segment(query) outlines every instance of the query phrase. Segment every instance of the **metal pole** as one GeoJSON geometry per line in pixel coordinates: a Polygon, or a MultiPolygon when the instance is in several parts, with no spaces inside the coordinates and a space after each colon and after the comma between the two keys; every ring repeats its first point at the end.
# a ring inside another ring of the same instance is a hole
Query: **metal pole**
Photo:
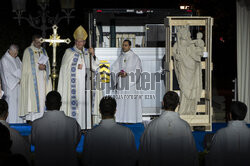
{"type": "Polygon", "coordinates": [[[52,86],[52,90],[55,91],[56,90],[55,83],[56,85],[56,80],[58,77],[56,69],[56,43],[53,43],[53,56],[52,71],[52,84],[53,82],[52,86]]]}
{"type": "MultiPolygon", "coordinates": [[[[91,129],[93,126],[93,117],[92,112],[93,96],[93,92],[92,94],[93,86],[93,82],[92,78],[93,80],[92,71],[92,56],[94,55],[89,54],[90,58],[89,56],[90,60],[90,85],[91,83],[90,88],[90,103],[91,119],[91,129]]],[[[89,12],[89,48],[93,47],[92,46],[92,31],[93,33],[92,24],[92,14],[93,13],[89,12]]]]}

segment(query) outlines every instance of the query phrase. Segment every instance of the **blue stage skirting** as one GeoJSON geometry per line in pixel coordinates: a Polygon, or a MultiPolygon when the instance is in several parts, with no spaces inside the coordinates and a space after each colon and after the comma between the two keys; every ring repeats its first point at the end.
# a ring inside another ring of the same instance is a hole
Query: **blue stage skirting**
{"type": "MultiPolygon", "coordinates": [[[[196,146],[198,151],[201,152],[203,151],[203,140],[206,133],[214,133],[221,128],[223,128],[227,126],[227,124],[225,123],[213,123],[212,126],[212,131],[210,132],[198,131],[194,131],[193,134],[194,137],[196,142],[196,146]]],[[[144,125],[140,123],[136,123],[138,124],[125,124],[123,125],[131,129],[131,130],[134,134],[135,140],[135,142],[138,149],[140,142],[140,138],[143,133],[144,129],[144,125]]],[[[22,134],[20,135],[26,136],[30,135],[31,131],[31,126],[27,124],[10,124],[11,127],[17,130],[22,134]]],[[[80,141],[77,147],[77,152],[82,152],[83,148],[84,136],[82,136],[80,141]]],[[[31,146],[31,151],[34,152],[34,146],[31,146]]]]}

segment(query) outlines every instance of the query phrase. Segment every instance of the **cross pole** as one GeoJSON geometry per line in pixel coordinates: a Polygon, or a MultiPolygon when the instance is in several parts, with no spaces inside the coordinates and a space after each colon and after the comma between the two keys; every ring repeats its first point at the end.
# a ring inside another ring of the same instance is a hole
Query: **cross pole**
{"type": "Polygon", "coordinates": [[[52,26],[53,32],[53,34],[51,35],[49,39],[46,39],[40,38],[40,42],[42,43],[46,42],[50,43],[50,47],[52,44],[53,50],[53,54],[52,71],[51,75],[53,82],[53,90],[55,90],[55,81],[57,77],[58,79],[58,75],[56,71],[56,47],[59,46],[59,43],[66,43],[68,44],[72,41],[69,38],[65,39],[60,39],[60,36],[58,36],[57,31],[58,27],[55,25],[52,26]]]}

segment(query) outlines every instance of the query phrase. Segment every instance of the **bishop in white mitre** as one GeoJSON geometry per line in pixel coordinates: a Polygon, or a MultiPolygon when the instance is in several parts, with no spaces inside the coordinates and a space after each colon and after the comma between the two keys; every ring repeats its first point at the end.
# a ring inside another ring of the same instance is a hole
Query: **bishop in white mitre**
{"type": "Polygon", "coordinates": [[[13,44],[12,44],[2,58],[0,63],[1,75],[2,83],[2,87],[5,93],[5,99],[8,103],[9,107],[9,113],[8,117],[6,121],[9,123],[23,123],[23,120],[18,115],[19,102],[20,88],[21,73],[22,67],[22,63],[17,55],[18,55],[18,46],[13,44]]]}
{"type": "Polygon", "coordinates": [[[46,50],[42,46],[41,48],[41,43],[39,39],[42,38],[38,35],[34,35],[32,39],[32,45],[25,49],[22,62],[23,63],[22,72],[21,84],[20,107],[19,116],[25,117],[26,120],[32,121],[41,117],[45,110],[45,100],[46,94],[52,90],[52,86],[50,76],[49,78],[50,72],[50,65],[46,50]]]}
{"type": "Polygon", "coordinates": [[[61,110],[65,111],[65,114],[71,117],[75,118],[80,125],[82,129],[91,129],[91,117],[92,113],[98,112],[98,105],[97,96],[100,93],[93,93],[93,106],[91,111],[90,100],[90,72],[96,72],[99,66],[99,59],[95,56],[93,48],[86,49],[84,46],[86,43],[86,39],[88,35],[84,28],[80,25],[75,31],[73,35],[75,40],[75,46],[66,50],[62,60],[59,77],[58,90],[62,97],[62,105],[61,110]],[[92,70],[90,70],[90,54],[91,56],[92,66],[92,70]]]}
{"type": "Polygon", "coordinates": [[[139,99],[140,86],[138,86],[140,82],[140,77],[142,69],[141,61],[138,55],[137,55],[130,49],[131,47],[131,41],[127,40],[124,40],[123,43],[122,47],[122,51],[120,55],[111,67],[112,72],[115,73],[115,77],[113,77],[114,81],[116,85],[116,93],[117,107],[117,111],[115,116],[116,118],[116,122],[123,123],[141,123],[142,121],[142,102],[140,97],[139,99]]]}

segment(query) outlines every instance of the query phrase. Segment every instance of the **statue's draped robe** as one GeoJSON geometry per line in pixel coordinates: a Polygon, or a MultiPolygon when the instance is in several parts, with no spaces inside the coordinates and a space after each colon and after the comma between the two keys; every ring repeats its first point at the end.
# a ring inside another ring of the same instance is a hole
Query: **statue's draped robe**
{"type": "Polygon", "coordinates": [[[202,90],[202,81],[201,60],[201,53],[197,54],[196,47],[187,40],[180,40],[175,43],[173,48],[174,64],[175,73],[177,78],[180,90],[180,102],[179,113],[182,115],[196,115],[197,103],[200,99],[202,90]]]}
{"type": "Polygon", "coordinates": [[[38,118],[42,117],[43,114],[45,110],[45,100],[47,93],[51,91],[52,90],[52,86],[50,76],[49,78],[50,72],[50,66],[49,61],[45,64],[46,66],[46,70],[39,70],[39,66],[38,62],[39,58],[43,53],[46,57],[47,55],[45,49],[41,47],[40,49],[34,47],[32,43],[31,46],[25,49],[22,62],[23,64],[22,69],[21,88],[20,101],[20,105],[19,116],[25,116],[26,121],[27,120],[32,120],[32,121],[38,118]]]}
{"type": "MultiPolygon", "coordinates": [[[[74,46],[73,48],[68,48],[65,53],[63,57],[59,76],[58,91],[62,97],[62,105],[61,110],[65,111],[65,114],[76,119],[80,125],[82,129],[91,129],[91,116],[92,112],[90,110],[90,64],[89,54],[87,49],[83,47],[83,51],[78,49],[74,46]],[[78,69],[78,63],[83,65],[82,69],[78,69]]],[[[95,112],[97,112],[99,107],[98,101],[96,99],[99,98],[95,96],[95,91],[93,91],[93,105],[92,109],[94,114],[99,114],[95,112]]],[[[95,61],[92,56],[92,71],[96,71],[98,69],[99,61],[96,57],[95,61]]]]}
{"type": "Polygon", "coordinates": [[[3,57],[2,57],[0,65],[2,83],[2,87],[5,93],[5,99],[8,103],[9,107],[9,114],[7,120],[8,123],[23,123],[23,121],[18,115],[19,104],[20,86],[21,72],[22,68],[22,64],[18,56],[15,58],[10,55],[8,51],[7,51],[3,57]]]}

